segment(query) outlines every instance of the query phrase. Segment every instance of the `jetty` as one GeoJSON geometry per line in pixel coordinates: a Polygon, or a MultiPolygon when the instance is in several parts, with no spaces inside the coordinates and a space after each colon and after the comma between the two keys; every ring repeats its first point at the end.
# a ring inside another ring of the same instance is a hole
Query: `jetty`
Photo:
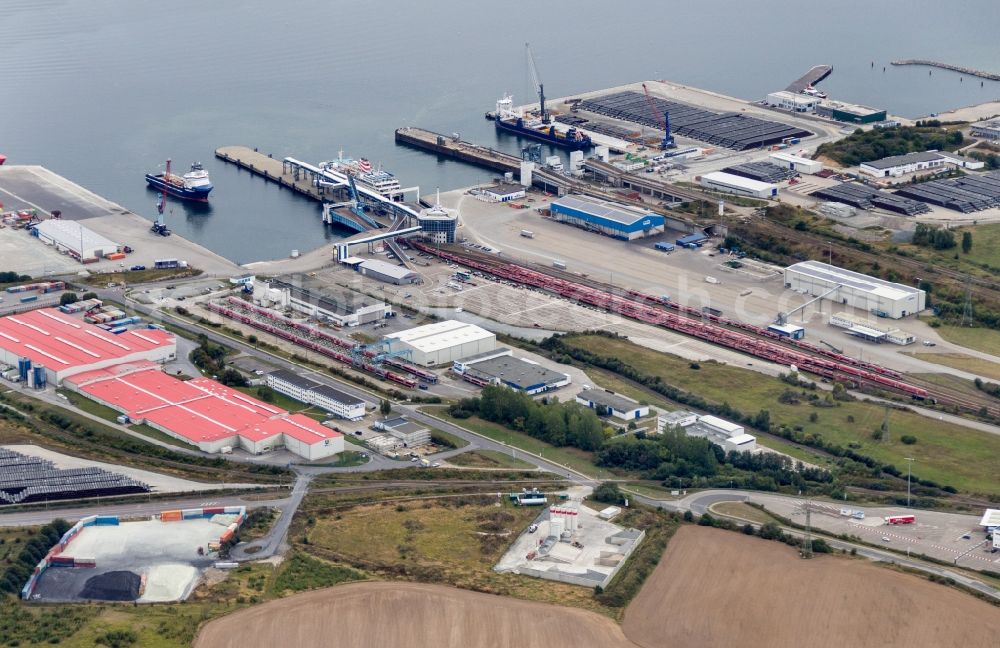
{"type": "Polygon", "coordinates": [[[814,86],[829,76],[832,72],[832,66],[828,65],[818,65],[813,67],[804,75],[790,84],[786,89],[786,91],[798,94],[810,86],[814,86]]]}
{"type": "Polygon", "coordinates": [[[936,61],[920,59],[904,59],[900,60],[891,61],[891,65],[896,66],[921,66],[934,67],[951,71],[966,75],[972,76],[994,81],[1000,81],[1000,74],[954,65],[936,61]]]}

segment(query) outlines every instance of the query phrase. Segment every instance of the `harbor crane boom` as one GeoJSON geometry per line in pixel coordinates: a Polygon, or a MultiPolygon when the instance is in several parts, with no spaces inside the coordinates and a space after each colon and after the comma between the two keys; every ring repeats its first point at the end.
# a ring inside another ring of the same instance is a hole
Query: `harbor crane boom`
{"type": "MultiPolygon", "coordinates": [[[[660,144],[660,149],[669,149],[677,147],[671,134],[670,128],[669,111],[664,111],[664,126],[665,130],[664,137],[660,144]]],[[[659,121],[659,112],[653,99],[645,83],[643,83],[642,87],[644,91],[645,97],[650,108],[654,121],[659,121]]]]}
{"type": "Polygon", "coordinates": [[[525,43],[528,67],[531,77],[532,83],[535,88],[539,98],[541,118],[544,124],[550,123],[550,119],[545,106],[545,101],[544,88],[539,76],[530,47],[530,43],[525,43]]]}

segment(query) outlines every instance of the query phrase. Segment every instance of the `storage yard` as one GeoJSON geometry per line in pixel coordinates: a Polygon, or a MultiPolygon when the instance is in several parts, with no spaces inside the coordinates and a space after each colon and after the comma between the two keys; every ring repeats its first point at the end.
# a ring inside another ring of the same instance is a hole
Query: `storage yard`
{"type": "Polygon", "coordinates": [[[70,529],[42,561],[22,593],[22,598],[53,602],[76,602],[89,600],[112,601],[165,602],[186,599],[196,584],[202,572],[218,559],[219,545],[229,540],[245,519],[245,510],[241,507],[218,507],[163,512],[151,519],[139,521],[123,520],[116,516],[93,516],[83,519],[70,529]]]}
{"type": "Polygon", "coordinates": [[[494,568],[498,572],[507,572],[590,587],[606,587],[644,537],[644,532],[625,528],[599,517],[598,511],[577,502],[556,503],[542,512],[533,525],[517,538],[494,568]]]}

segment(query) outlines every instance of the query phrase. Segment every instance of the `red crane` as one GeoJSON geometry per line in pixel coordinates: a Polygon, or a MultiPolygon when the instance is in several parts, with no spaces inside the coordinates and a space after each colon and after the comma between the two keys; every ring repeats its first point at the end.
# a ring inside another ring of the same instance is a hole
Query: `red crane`
{"type": "MultiPolygon", "coordinates": [[[[670,131],[669,112],[664,112],[664,123],[665,133],[660,145],[662,149],[674,148],[675,144],[670,131]]],[[[655,123],[660,120],[659,111],[645,83],[642,86],[648,104],[655,123]]]]}

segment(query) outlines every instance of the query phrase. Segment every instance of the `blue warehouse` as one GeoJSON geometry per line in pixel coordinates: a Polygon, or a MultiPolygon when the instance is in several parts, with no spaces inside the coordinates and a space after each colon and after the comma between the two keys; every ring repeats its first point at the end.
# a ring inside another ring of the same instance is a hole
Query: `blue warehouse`
{"type": "Polygon", "coordinates": [[[641,209],[622,204],[582,195],[568,195],[553,202],[550,207],[553,218],[588,230],[598,232],[617,239],[629,240],[662,233],[665,226],[664,216],[641,209]]]}

